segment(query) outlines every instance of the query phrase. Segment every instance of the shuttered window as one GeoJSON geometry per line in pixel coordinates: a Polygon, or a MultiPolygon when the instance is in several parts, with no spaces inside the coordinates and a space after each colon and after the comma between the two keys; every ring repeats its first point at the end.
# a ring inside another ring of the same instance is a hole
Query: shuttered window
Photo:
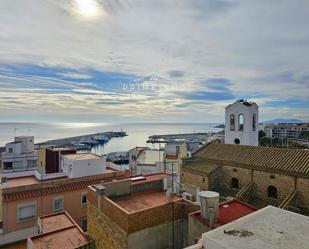
{"type": "Polygon", "coordinates": [[[19,206],[18,207],[18,221],[22,221],[34,218],[36,217],[36,204],[34,203],[31,203],[27,204],[23,204],[19,206]]]}

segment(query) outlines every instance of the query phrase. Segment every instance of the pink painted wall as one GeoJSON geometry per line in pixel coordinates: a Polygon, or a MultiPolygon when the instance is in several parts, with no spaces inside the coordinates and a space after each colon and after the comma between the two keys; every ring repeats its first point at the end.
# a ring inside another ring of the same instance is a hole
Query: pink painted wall
{"type": "Polygon", "coordinates": [[[82,189],[68,192],[58,193],[41,197],[3,203],[6,210],[6,220],[4,220],[5,232],[10,232],[35,226],[37,222],[37,218],[42,215],[53,213],[53,201],[54,197],[60,196],[64,196],[64,208],[72,217],[79,226],[81,218],[86,217],[87,213],[87,207],[82,207],[81,202],[81,194],[87,191],[86,189],[82,189]],[[32,202],[37,201],[37,217],[27,221],[19,222],[17,220],[17,205],[23,203],[32,202]]]}

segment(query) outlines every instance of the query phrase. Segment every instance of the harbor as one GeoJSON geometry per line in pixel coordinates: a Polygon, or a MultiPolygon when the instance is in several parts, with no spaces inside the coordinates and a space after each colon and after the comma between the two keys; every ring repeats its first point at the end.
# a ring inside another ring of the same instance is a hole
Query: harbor
{"type": "Polygon", "coordinates": [[[36,147],[40,148],[41,147],[48,147],[52,146],[59,147],[66,147],[71,146],[77,149],[78,150],[91,150],[91,148],[98,145],[107,143],[109,140],[115,137],[123,137],[127,136],[127,133],[123,131],[109,131],[107,132],[97,133],[78,136],[49,140],[45,142],[36,144],[36,147]]]}
{"type": "Polygon", "coordinates": [[[211,137],[219,133],[213,133],[209,132],[207,133],[191,133],[175,134],[155,135],[149,136],[147,143],[163,143],[178,142],[178,141],[199,143],[201,144],[206,143],[209,139],[209,137],[211,137]]]}

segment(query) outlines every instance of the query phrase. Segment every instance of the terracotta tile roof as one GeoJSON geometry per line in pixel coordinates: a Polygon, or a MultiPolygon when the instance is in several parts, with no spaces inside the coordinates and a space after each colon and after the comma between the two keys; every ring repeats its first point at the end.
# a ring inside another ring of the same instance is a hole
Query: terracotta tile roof
{"type": "Polygon", "coordinates": [[[309,150],[277,148],[271,147],[253,146],[222,144],[212,142],[200,149],[196,154],[196,156],[212,162],[220,164],[221,163],[234,166],[238,166],[260,170],[264,170],[279,173],[309,177],[309,150]]]}
{"type": "Polygon", "coordinates": [[[194,157],[189,159],[183,160],[182,170],[185,171],[191,171],[195,172],[199,174],[203,174],[207,175],[212,172],[219,167],[220,167],[218,164],[211,162],[206,158],[198,157],[194,157]]]}
{"type": "MultiPolygon", "coordinates": [[[[68,179],[64,179],[56,181],[51,182],[39,183],[31,186],[29,189],[28,186],[18,188],[16,191],[12,191],[12,189],[8,189],[8,193],[3,189],[3,201],[7,201],[6,202],[18,200],[38,197],[42,195],[47,195],[57,193],[72,191],[80,189],[86,189],[90,185],[98,184],[102,181],[110,181],[113,179],[117,179],[117,174],[105,174],[101,175],[84,177],[78,179],[74,179],[74,181],[68,179]]],[[[119,177],[123,176],[122,173],[119,177]]]]}

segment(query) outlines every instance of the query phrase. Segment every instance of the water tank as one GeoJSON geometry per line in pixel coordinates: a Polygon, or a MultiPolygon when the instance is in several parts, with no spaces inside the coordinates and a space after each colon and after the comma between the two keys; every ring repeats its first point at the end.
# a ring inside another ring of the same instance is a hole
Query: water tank
{"type": "Polygon", "coordinates": [[[206,219],[211,222],[215,221],[218,217],[219,196],[219,193],[211,191],[201,191],[199,194],[201,206],[201,213],[202,217],[206,219]]]}

